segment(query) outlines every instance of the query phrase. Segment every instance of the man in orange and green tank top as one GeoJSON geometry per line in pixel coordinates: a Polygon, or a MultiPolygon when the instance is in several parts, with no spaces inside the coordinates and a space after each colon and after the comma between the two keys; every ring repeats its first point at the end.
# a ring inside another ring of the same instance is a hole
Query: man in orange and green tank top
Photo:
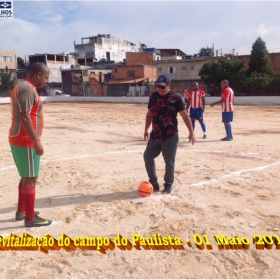
{"type": "Polygon", "coordinates": [[[45,85],[48,80],[49,74],[49,68],[43,63],[35,63],[29,71],[28,76],[24,81],[20,82],[12,89],[10,97],[11,101],[12,124],[9,133],[9,142],[14,160],[21,179],[18,188],[18,205],[15,217],[18,220],[25,220],[25,227],[38,227],[50,225],[53,221],[45,219],[38,216],[39,212],[34,211],[35,201],[35,189],[37,180],[39,173],[40,159],[44,152],[40,139],[43,131],[44,121],[42,107],[42,103],[36,89],[41,88],[45,85]]]}

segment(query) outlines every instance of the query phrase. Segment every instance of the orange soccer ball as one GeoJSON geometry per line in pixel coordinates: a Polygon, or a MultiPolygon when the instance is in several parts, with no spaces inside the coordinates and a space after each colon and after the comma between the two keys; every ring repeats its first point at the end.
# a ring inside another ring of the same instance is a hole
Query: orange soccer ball
{"type": "Polygon", "coordinates": [[[138,191],[139,195],[143,196],[144,197],[150,196],[153,192],[153,187],[151,183],[147,181],[143,181],[145,182],[141,182],[138,188],[138,191]]]}

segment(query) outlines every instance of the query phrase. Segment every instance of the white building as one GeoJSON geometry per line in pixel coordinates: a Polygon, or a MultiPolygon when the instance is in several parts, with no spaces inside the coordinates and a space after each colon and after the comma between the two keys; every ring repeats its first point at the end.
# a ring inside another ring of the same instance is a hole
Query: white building
{"type": "Polygon", "coordinates": [[[99,34],[96,36],[92,36],[84,38],[81,38],[81,44],[76,44],[74,41],[74,55],[77,60],[77,63],[81,65],[92,65],[93,62],[100,61],[114,61],[115,63],[124,61],[126,57],[126,52],[134,52],[134,48],[135,44],[125,40],[117,37],[110,34],[104,35],[106,34],[99,34]]]}

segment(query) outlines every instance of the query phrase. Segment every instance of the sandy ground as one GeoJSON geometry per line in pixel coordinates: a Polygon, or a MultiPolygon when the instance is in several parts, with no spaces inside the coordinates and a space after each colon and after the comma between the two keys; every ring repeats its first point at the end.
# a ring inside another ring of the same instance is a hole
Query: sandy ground
{"type": "MultiPolygon", "coordinates": [[[[180,139],[176,162],[175,181],[171,195],[154,195],[144,198],[137,194],[138,183],[147,179],[143,158],[143,153],[146,144],[142,139],[146,110],[146,104],[66,103],[45,103],[44,107],[45,125],[43,140],[44,150],[36,194],[36,210],[40,211],[42,217],[53,219],[53,225],[43,228],[25,228],[22,221],[16,222],[14,218],[17,202],[17,187],[19,176],[13,162],[6,136],[10,125],[10,108],[8,104],[0,106],[0,202],[0,235],[4,237],[12,233],[18,236],[23,232],[35,237],[42,237],[47,233],[57,239],[63,233],[70,237],[108,237],[113,241],[118,233],[132,241],[132,233],[146,238],[155,234],[180,238],[186,250],[135,250],[108,249],[104,255],[98,251],[76,249],[69,252],[63,249],[45,254],[38,251],[0,251],[0,278],[279,278],[280,252],[274,245],[272,249],[257,250],[253,242],[253,235],[280,235],[280,189],[280,158],[279,107],[258,107],[236,106],[233,127],[234,140],[230,142],[219,141],[225,135],[219,106],[212,108],[208,105],[204,116],[209,138],[203,140],[200,125],[196,126],[197,141],[193,147],[188,141],[188,132],[179,116],[179,131],[180,139]],[[214,238],[215,234],[231,236],[247,237],[250,242],[250,250],[219,250],[214,238]],[[214,250],[199,250],[192,239],[195,234],[206,234],[214,250]],[[185,244],[189,238],[192,248],[185,244]]],[[[164,169],[164,164],[161,154],[156,160],[159,180],[162,189],[164,169]]]]}

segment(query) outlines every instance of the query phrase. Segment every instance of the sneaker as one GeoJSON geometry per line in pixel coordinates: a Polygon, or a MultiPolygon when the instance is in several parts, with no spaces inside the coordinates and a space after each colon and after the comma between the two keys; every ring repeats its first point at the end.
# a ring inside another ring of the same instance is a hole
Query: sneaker
{"type": "Polygon", "coordinates": [[[160,188],[159,189],[159,185],[157,182],[156,184],[152,184],[153,186],[153,192],[159,192],[160,188]]]}
{"type": "Polygon", "coordinates": [[[172,189],[172,187],[168,185],[165,185],[164,190],[161,192],[164,194],[170,194],[172,189]]]}
{"type": "Polygon", "coordinates": [[[230,141],[234,138],[224,137],[226,138],[222,138],[221,141],[230,141]]]}
{"type": "Polygon", "coordinates": [[[207,137],[207,135],[205,135],[204,134],[203,139],[206,139],[207,137]]]}
{"type": "Polygon", "coordinates": [[[48,220],[40,217],[38,216],[34,216],[32,220],[30,221],[25,220],[25,227],[36,227],[47,226],[51,224],[52,222],[52,220],[48,220]]]}
{"type": "MultiPolygon", "coordinates": [[[[25,216],[25,212],[20,212],[16,211],[15,217],[16,221],[19,221],[25,219],[26,215],[25,216]]],[[[37,216],[39,215],[39,211],[34,211],[36,217],[37,216]]]]}

